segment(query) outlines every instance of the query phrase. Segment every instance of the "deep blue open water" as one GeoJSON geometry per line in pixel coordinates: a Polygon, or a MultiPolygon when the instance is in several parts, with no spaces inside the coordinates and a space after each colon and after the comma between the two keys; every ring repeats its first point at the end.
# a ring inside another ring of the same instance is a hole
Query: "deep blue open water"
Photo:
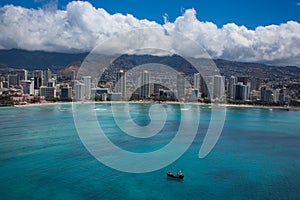
{"type": "MultiPolygon", "coordinates": [[[[198,158],[199,149],[201,145],[210,120],[210,108],[206,106],[199,106],[201,118],[197,136],[187,151],[175,162],[169,166],[150,173],[125,173],[109,168],[98,161],[86,150],[77,133],[74,123],[71,105],[48,105],[50,106],[14,107],[6,107],[0,108],[0,199],[130,199],[276,199],[300,199],[300,112],[274,109],[244,108],[228,108],[225,124],[222,134],[217,144],[207,157],[203,159],[198,158]],[[165,171],[171,168],[180,168],[186,173],[183,181],[174,180],[166,178],[165,171]]],[[[96,104],[98,119],[108,134],[113,143],[129,151],[140,152],[149,152],[163,147],[175,136],[180,118],[180,110],[178,105],[166,105],[168,111],[168,120],[162,132],[153,138],[141,139],[135,139],[123,134],[116,125],[110,113],[110,104],[96,104]]],[[[147,113],[148,105],[142,104],[131,104],[132,117],[139,125],[145,125],[150,121],[147,113]]]]}

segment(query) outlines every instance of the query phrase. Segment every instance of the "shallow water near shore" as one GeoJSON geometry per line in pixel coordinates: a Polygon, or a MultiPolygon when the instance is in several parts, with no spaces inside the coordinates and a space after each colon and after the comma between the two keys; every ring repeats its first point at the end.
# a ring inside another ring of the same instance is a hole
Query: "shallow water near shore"
{"type": "MultiPolygon", "coordinates": [[[[300,199],[300,192],[298,188],[300,184],[300,130],[300,111],[273,110],[257,108],[240,108],[228,107],[225,124],[220,139],[208,156],[203,159],[199,159],[198,154],[210,121],[210,107],[201,105],[191,105],[192,109],[197,107],[200,111],[200,124],[196,138],[189,148],[177,161],[166,167],[150,173],[126,173],[114,170],[97,161],[85,148],[78,135],[74,124],[72,112],[72,105],[66,104],[24,107],[0,107],[0,187],[1,199],[300,199]],[[184,180],[180,181],[167,178],[165,172],[170,169],[182,169],[185,174],[184,180]]],[[[150,152],[164,147],[175,135],[179,125],[181,112],[189,112],[189,109],[181,110],[179,105],[163,105],[169,110],[168,119],[162,132],[154,137],[146,139],[134,139],[122,133],[115,123],[110,112],[112,107],[108,104],[96,104],[94,111],[107,134],[115,144],[128,151],[137,152],[150,152]]],[[[132,111],[131,116],[137,124],[144,125],[149,124],[148,109],[150,104],[133,104],[129,105],[132,111]]]]}

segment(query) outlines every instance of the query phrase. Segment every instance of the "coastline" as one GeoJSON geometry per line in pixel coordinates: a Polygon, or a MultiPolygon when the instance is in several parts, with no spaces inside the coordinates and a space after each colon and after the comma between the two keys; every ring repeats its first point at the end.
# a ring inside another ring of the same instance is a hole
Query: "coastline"
{"type": "Polygon", "coordinates": [[[46,102],[44,103],[30,103],[19,105],[14,105],[11,107],[19,107],[17,108],[25,107],[40,106],[55,105],[67,104],[71,104],[74,102],[46,102]]]}
{"type": "Polygon", "coordinates": [[[164,102],[142,101],[107,101],[103,102],[95,101],[89,101],[85,102],[55,102],[35,103],[30,103],[22,105],[14,105],[11,107],[19,107],[17,108],[25,107],[38,106],[57,105],[79,104],[98,104],[117,103],[137,103],[146,104],[151,103],[164,104],[168,105],[175,104],[180,105],[178,104],[195,105],[211,106],[218,107],[226,107],[245,108],[252,108],[271,109],[291,110],[293,110],[300,111],[300,107],[294,107],[274,106],[252,105],[242,104],[237,104],[217,103],[212,103],[206,104],[208,103],[194,102],[174,102],[170,101],[164,102]]]}

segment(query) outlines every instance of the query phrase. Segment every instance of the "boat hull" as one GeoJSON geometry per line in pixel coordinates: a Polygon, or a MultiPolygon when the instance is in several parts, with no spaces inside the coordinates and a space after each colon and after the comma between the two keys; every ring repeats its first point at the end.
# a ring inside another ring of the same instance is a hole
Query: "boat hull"
{"type": "Polygon", "coordinates": [[[184,178],[184,174],[176,174],[171,172],[167,172],[167,176],[172,178],[179,179],[183,179],[184,178]]]}

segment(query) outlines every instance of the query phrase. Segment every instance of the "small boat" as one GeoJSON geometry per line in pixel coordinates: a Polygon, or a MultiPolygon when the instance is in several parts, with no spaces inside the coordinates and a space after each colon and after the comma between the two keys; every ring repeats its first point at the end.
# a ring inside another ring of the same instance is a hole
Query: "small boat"
{"type": "Polygon", "coordinates": [[[184,177],[184,172],[183,174],[181,170],[177,170],[179,171],[176,173],[172,173],[174,172],[169,171],[166,173],[168,177],[174,178],[177,179],[183,179],[184,177]]]}

